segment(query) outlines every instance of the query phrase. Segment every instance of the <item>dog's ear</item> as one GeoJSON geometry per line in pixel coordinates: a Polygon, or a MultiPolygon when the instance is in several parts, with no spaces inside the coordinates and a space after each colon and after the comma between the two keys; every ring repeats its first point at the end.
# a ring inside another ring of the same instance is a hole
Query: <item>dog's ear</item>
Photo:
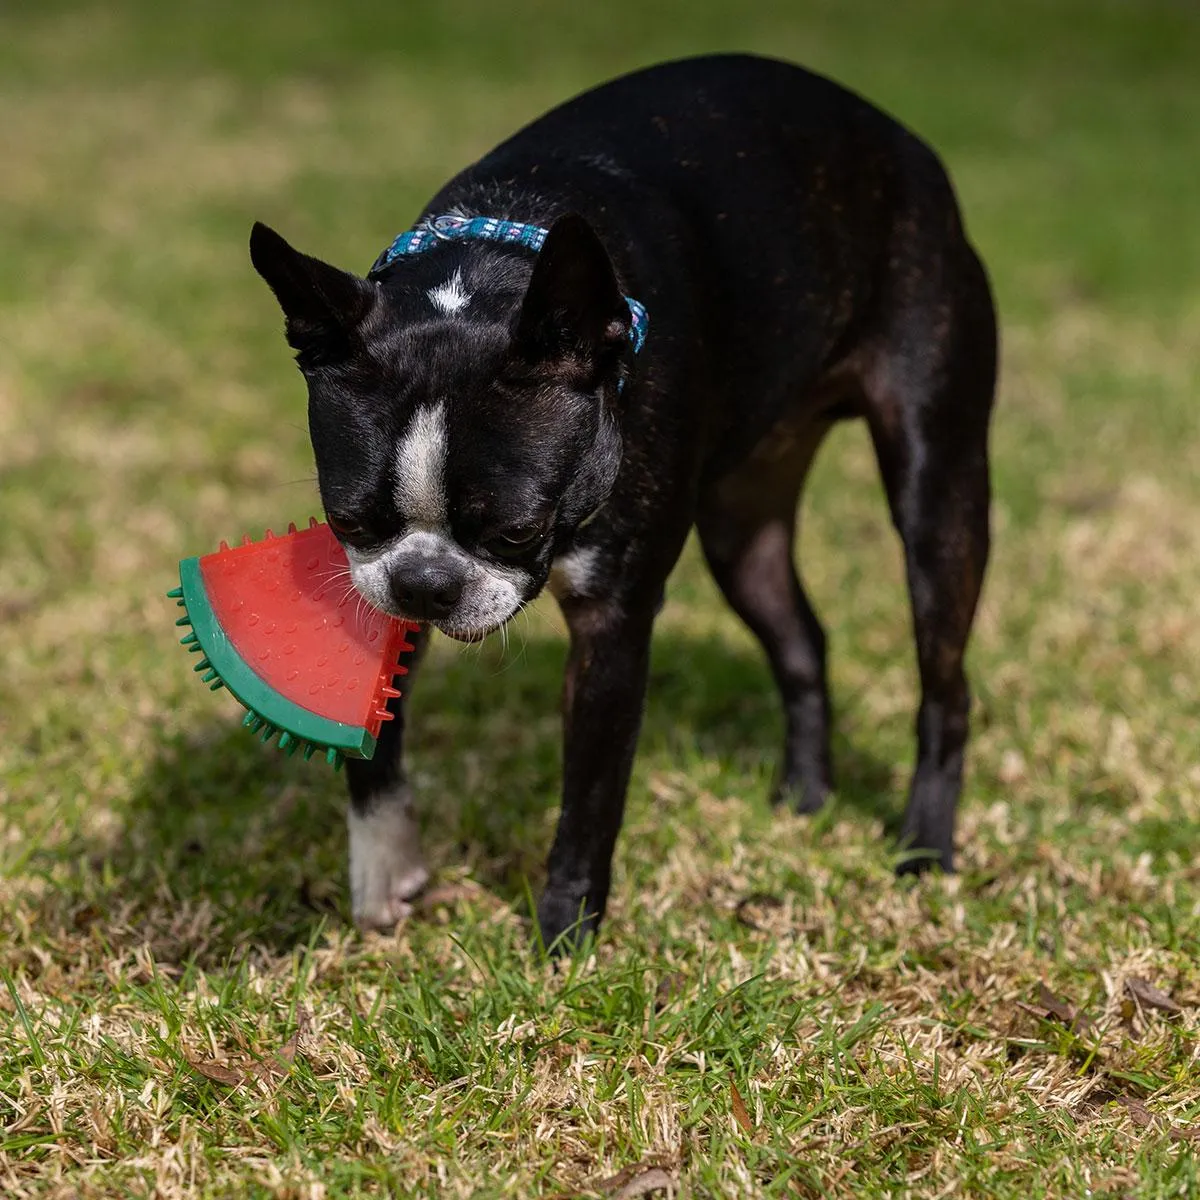
{"type": "Polygon", "coordinates": [[[250,254],[253,265],[273,291],[285,315],[287,341],[296,350],[301,366],[316,366],[344,360],[351,353],[353,333],[376,303],[377,289],[367,281],[296,250],[280,235],[264,224],[256,222],[250,235],[250,254]]]}
{"type": "Polygon", "coordinates": [[[569,214],[558,219],[549,229],[532,274],[516,326],[514,344],[521,357],[533,361],[582,359],[592,371],[614,359],[627,342],[631,320],[629,309],[622,296],[608,253],[589,223],[579,215],[569,214]]]}

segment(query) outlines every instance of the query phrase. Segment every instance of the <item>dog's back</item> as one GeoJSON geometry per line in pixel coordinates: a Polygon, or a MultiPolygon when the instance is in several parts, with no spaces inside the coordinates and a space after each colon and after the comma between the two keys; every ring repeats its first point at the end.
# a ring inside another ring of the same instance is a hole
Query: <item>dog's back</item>
{"type": "Polygon", "coordinates": [[[795,397],[813,389],[865,332],[885,320],[907,284],[942,271],[946,257],[970,259],[951,186],[934,152],[899,123],[845,88],[817,74],[784,62],[750,55],[721,55],[683,60],[623,77],[578,96],[534,121],[447,184],[429,204],[427,215],[451,210],[501,212],[547,225],[569,208],[583,213],[606,241],[628,292],[641,296],[653,315],[656,343],[686,345],[686,391],[694,417],[708,405],[721,410],[707,416],[716,468],[751,446],[779,420],[795,397]]]}

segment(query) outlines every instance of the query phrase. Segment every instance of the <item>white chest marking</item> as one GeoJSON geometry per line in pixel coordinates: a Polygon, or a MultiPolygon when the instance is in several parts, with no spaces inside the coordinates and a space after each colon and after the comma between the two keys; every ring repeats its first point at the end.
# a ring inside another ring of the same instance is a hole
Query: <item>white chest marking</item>
{"type": "Polygon", "coordinates": [[[554,560],[548,582],[549,589],[555,597],[561,599],[567,596],[586,597],[590,595],[597,571],[599,552],[596,547],[583,547],[571,551],[554,560]]]}

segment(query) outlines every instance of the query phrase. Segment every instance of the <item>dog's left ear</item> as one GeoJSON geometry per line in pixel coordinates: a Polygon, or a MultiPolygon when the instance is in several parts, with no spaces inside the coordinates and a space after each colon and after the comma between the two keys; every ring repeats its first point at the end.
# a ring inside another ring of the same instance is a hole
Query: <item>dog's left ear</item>
{"type": "Polygon", "coordinates": [[[285,315],[287,340],[296,351],[302,367],[322,365],[343,360],[352,352],[352,334],[376,302],[377,289],[367,281],[300,252],[267,225],[257,222],[250,233],[250,254],[253,265],[273,291],[285,315]]]}
{"type": "Polygon", "coordinates": [[[532,361],[582,359],[592,371],[607,364],[626,346],[632,317],[619,287],[611,261],[597,234],[583,217],[571,213],[558,219],[550,228],[537,259],[517,323],[514,344],[521,356],[532,361]]]}

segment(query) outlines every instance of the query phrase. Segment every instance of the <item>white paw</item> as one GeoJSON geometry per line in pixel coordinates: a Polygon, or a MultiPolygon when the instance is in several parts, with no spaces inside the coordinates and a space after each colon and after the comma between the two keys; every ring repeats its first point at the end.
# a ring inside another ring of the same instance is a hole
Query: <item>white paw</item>
{"type": "Polygon", "coordinates": [[[351,807],[348,814],[351,896],[354,921],[362,929],[391,929],[412,911],[409,900],[422,890],[430,877],[420,847],[418,828],[412,816],[408,789],[402,784],[395,792],[378,797],[372,810],[364,817],[351,807]]]}

